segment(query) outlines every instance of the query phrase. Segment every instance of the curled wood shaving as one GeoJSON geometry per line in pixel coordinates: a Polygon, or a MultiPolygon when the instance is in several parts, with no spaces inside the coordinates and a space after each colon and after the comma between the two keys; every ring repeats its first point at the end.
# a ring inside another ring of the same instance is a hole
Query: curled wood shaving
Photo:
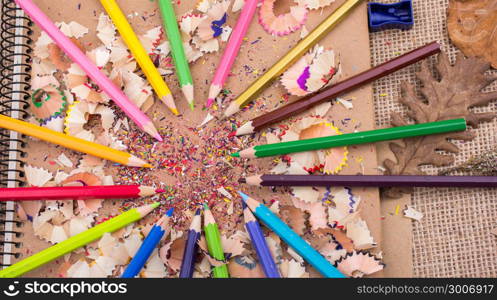
{"type": "Polygon", "coordinates": [[[370,254],[366,252],[361,251],[357,252],[350,253],[336,262],[335,266],[343,273],[348,276],[356,278],[362,277],[365,275],[369,275],[380,271],[384,268],[384,264],[377,258],[370,254]]]}
{"type": "MultiPolygon", "coordinates": [[[[441,79],[439,80],[433,74],[426,60],[422,63],[420,71],[416,74],[423,86],[420,91],[423,96],[418,96],[413,85],[406,82],[402,83],[401,88],[403,96],[398,100],[409,108],[406,116],[418,123],[432,122],[456,118],[465,118],[470,126],[477,127],[479,123],[490,121],[497,115],[492,112],[475,113],[471,108],[486,105],[491,101],[497,98],[497,92],[484,93],[480,91],[496,80],[497,76],[485,73],[490,69],[490,65],[482,59],[473,57],[465,58],[462,54],[458,55],[455,64],[451,65],[447,54],[441,53],[436,68],[441,79]]],[[[451,140],[472,140],[475,136],[474,132],[467,131],[413,138],[403,140],[403,145],[393,142],[388,145],[396,158],[396,162],[389,159],[385,160],[386,175],[426,175],[419,167],[423,165],[446,166],[455,162],[452,153],[458,153],[459,149],[451,140]],[[440,153],[441,150],[450,153],[446,154],[440,153]]],[[[400,188],[392,188],[385,191],[386,196],[398,197],[405,193],[409,193],[412,189],[400,188]]],[[[392,126],[406,126],[409,120],[404,119],[399,113],[392,113],[392,126]]]]}

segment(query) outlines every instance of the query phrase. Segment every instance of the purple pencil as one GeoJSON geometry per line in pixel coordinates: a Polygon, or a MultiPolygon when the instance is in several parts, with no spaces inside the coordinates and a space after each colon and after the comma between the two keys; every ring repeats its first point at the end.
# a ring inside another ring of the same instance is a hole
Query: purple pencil
{"type": "Polygon", "coordinates": [[[267,278],[280,278],[279,272],[272,255],[269,249],[259,223],[254,216],[250,209],[246,206],[245,202],[242,202],[246,229],[250,236],[251,240],[263,269],[264,272],[267,278]]]}
{"type": "Polygon", "coordinates": [[[201,232],[201,219],[200,212],[202,210],[198,209],[195,214],[192,220],[188,234],[187,242],[184,250],[183,259],[179,276],[181,278],[192,278],[193,275],[195,262],[198,250],[198,242],[200,238],[201,232]]]}
{"type": "Polygon", "coordinates": [[[256,186],[325,186],[368,187],[456,187],[467,188],[490,187],[497,188],[497,176],[422,176],[400,175],[393,176],[385,175],[259,175],[240,179],[239,183],[245,183],[256,186]]]}

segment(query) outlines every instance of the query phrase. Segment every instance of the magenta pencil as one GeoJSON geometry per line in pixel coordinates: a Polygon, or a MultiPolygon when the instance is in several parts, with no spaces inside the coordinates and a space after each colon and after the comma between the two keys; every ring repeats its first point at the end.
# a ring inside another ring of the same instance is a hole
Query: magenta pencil
{"type": "Polygon", "coordinates": [[[250,25],[257,8],[258,0],[246,0],[243,8],[235,28],[232,33],[227,45],[225,51],[212,81],[206,106],[210,107],[222,89],[232,68],[234,62],[241,47],[244,38],[250,25]]]}

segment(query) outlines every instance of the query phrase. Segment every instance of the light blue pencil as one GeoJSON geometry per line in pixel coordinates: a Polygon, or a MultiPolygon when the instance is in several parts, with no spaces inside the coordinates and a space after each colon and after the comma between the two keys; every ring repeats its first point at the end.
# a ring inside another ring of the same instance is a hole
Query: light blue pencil
{"type": "Polygon", "coordinates": [[[153,251],[157,246],[165,234],[169,227],[169,220],[175,210],[172,208],[167,211],[166,215],[162,218],[154,225],[145,239],[137,252],[123,273],[121,278],[133,278],[138,275],[141,270],[146,263],[153,251]]]}
{"type": "Polygon", "coordinates": [[[257,218],[274,232],[306,261],[311,265],[325,277],[330,278],[344,278],[346,277],[308,243],[297,234],[266,206],[251,198],[247,195],[239,191],[239,193],[245,203],[252,211],[257,218]]]}

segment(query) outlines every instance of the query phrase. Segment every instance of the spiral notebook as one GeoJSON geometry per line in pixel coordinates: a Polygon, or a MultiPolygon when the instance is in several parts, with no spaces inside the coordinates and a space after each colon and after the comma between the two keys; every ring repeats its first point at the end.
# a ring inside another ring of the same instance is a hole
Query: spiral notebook
{"type": "MultiPolygon", "coordinates": [[[[1,28],[1,68],[0,113],[16,118],[25,118],[30,92],[30,46],[36,41],[40,31],[37,26],[33,26],[23,12],[17,8],[13,0],[0,0],[2,5],[1,28]]],[[[23,184],[22,161],[35,166],[55,170],[43,158],[44,152],[56,157],[62,152],[70,155],[79,155],[47,143],[30,139],[23,142],[16,132],[0,131],[0,187],[15,187],[23,184]],[[24,160],[24,151],[28,154],[24,160]]],[[[341,58],[344,66],[344,76],[348,76],[370,67],[369,40],[367,25],[367,12],[365,2],[336,28],[321,44],[342,49],[353,47],[356,51],[343,51],[341,58]]],[[[23,225],[17,218],[14,202],[0,203],[0,267],[9,265],[51,245],[34,235],[30,222],[23,225]]],[[[93,30],[95,29],[97,17],[103,10],[99,1],[56,0],[36,0],[35,3],[55,21],[75,21],[93,30]],[[60,10],[62,2],[67,9],[60,10]]],[[[298,31],[290,38],[280,39],[281,48],[273,48],[274,39],[267,34],[255,20],[247,36],[247,40],[254,41],[262,39],[260,43],[254,44],[248,43],[234,68],[243,69],[245,65],[261,70],[274,63],[274,57],[265,57],[255,62],[249,55],[256,50],[272,49],[276,56],[281,56],[300,39],[298,31]]],[[[337,118],[348,117],[361,120],[361,129],[368,130],[375,128],[371,86],[367,86],[354,92],[350,96],[361,100],[362,104],[349,111],[338,105],[334,106],[332,114],[337,118]]],[[[366,200],[361,214],[368,224],[375,240],[381,244],[381,228],[378,189],[357,189],[357,195],[366,200]]],[[[149,14],[157,9],[156,1],[145,1],[138,8],[132,0],[124,1],[120,2],[125,13],[140,16],[148,13],[149,17],[145,23],[141,18],[132,19],[132,24],[139,33],[143,33],[161,23],[159,14],[149,14]]],[[[352,148],[349,171],[352,175],[358,172],[374,173],[378,165],[374,146],[365,146],[352,148]]],[[[211,76],[222,52],[205,56],[202,61],[192,64],[192,73],[211,76]]],[[[179,100],[177,104],[184,115],[181,120],[193,126],[200,124],[207,114],[199,109],[194,112],[189,110],[185,101],[179,100]]],[[[254,78],[252,73],[240,72],[230,82],[230,88],[235,95],[241,93],[254,78]]],[[[26,275],[30,277],[56,277],[58,267],[56,261],[26,275]]],[[[344,1],[339,0],[321,13],[313,13],[306,25],[310,30],[344,1]]],[[[199,103],[207,98],[208,88],[205,78],[197,75],[195,86],[199,103]]],[[[177,8],[177,14],[183,14],[194,8],[196,1],[183,1],[177,8]]],[[[167,109],[159,102],[148,112],[151,116],[155,113],[167,115],[167,109]]],[[[267,89],[267,94],[284,94],[280,86],[276,84],[267,89]]],[[[244,121],[255,116],[260,112],[253,110],[246,113],[240,118],[244,121]]],[[[181,92],[175,83],[171,83],[172,92],[180,96],[181,92]]],[[[97,40],[93,31],[91,35],[85,42],[92,44],[97,40]]],[[[234,26],[236,16],[229,20],[229,25],[234,26]]],[[[112,204],[108,203],[104,209],[113,209],[112,204]]],[[[155,120],[160,127],[161,120],[155,120]]],[[[381,251],[379,245],[376,250],[381,251]]],[[[378,273],[374,276],[382,276],[378,273]]]]}
{"type": "MultiPolygon", "coordinates": [[[[23,11],[17,8],[14,2],[9,0],[2,0],[1,6],[0,55],[1,72],[0,85],[0,113],[15,118],[24,118],[27,106],[26,97],[29,97],[29,84],[30,80],[29,69],[30,58],[28,54],[30,49],[29,44],[31,43],[29,26],[31,25],[29,19],[25,17],[23,11]]],[[[25,155],[23,151],[24,143],[20,134],[0,129],[0,187],[16,187],[23,184],[21,168],[23,164],[21,160],[25,155]]],[[[0,266],[9,266],[15,259],[20,257],[19,250],[22,245],[19,239],[22,235],[21,230],[22,223],[15,220],[15,205],[11,202],[2,202],[0,206],[0,266]]]]}

